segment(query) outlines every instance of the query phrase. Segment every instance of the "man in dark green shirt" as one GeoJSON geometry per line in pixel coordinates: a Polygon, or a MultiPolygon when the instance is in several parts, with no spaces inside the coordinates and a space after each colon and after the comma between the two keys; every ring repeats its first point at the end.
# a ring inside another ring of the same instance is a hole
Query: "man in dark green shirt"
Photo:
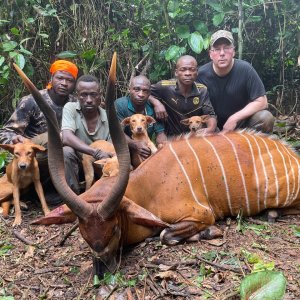
{"type": "MultiPolygon", "coordinates": [[[[153,117],[155,120],[155,115],[154,110],[152,104],[148,100],[150,94],[150,90],[151,84],[149,80],[146,76],[141,75],[133,78],[130,83],[129,90],[129,95],[118,99],[115,101],[115,105],[117,113],[118,118],[120,122],[127,117],[129,117],[135,114],[141,114],[153,117]]],[[[144,159],[150,156],[151,152],[148,146],[141,142],[137,141],[131,139],[131,132],[128,126],[124,128],[124,130],[130,151],[135,151],[144,159]]],[[[167,139],[164,130],[164,126],[161,122],[157,122],[148,126],[147,131],[150,138],[151,139],[154,133],[157,146],[158,145],[164,143],[167,139]]]]}

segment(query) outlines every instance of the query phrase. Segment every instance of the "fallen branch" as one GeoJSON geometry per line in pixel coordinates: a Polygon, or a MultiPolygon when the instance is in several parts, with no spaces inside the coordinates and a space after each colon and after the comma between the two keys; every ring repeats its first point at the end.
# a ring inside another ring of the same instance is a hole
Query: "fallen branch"
{"type": "MultiPolygon", "coordinates": [[[[211,262],[202,258],[200,255],[196,255],[196,258],[202,262],[203,262],[210,265],[222,270],[229,271],[242,275],[243,273],[238,269],[216,263],[211,262]]],[[[191,255],[193,255],[189,250],[185,249],[183,249],[183,251],[191,255]]]]}
{"type": "Polygon", "coordinates": [[[32,245],[32,246],[36,245],[35,243],[29,240],[23,236],[18,232],[15,230],[13,230],[13,233],[19,240],[28,245],[32,245]]]}
{"type": "Polygon", "coordinates": [[[79,225],[78,221],[76,221],[76,222],[70,229],[63,237],[59,243],[59,246],[63,246],[68,237],[77,229],[79,225]]]}

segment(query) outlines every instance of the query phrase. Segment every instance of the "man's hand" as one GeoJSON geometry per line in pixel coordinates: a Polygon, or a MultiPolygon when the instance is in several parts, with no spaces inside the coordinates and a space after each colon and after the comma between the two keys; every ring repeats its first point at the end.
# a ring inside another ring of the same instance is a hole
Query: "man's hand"
{"type": "Polygon", "coordinates": [[[95,149],[94,151],[93,158],[97,160],[103,159],[106,158],[111,158],[113,155],[113,153],[107,152],[105,152],[99,149],[95,149]]]}
{"type": "Polygon", "coordinates": [[[235,129],[237,126],[237,121],[232,118],[228,118],[228,119],[225,124],[224,123],[223,130],[222,129],[221,133],[225,133],[235,130],[235,129]]]}
{"type": "Polygon", "coordinates": [[[151,150],[150,149],[144,142],[136,141],[132,141],[130,144],[130,149],[138,154],[142,159],[143,160],[147,159],[151,154],[151,150]]]}
{"type": "Polygon", "coordinates": [[[167,121],[168,115],[167,113],[164,105],[158,101],[157,102],[154,106],[154,108],[156,119],[164,121],[167,121]]]}
{"type": "Polygon", "coordinates": [[[12,144],[23,143],[24,141],[24,137],[20,135],[15,135],[11,140],[12,144]]]}

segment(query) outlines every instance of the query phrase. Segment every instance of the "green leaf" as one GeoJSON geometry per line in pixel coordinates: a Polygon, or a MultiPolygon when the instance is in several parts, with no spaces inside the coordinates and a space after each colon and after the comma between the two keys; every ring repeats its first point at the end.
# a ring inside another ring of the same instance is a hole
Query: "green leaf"
{"type": "Polygon", "coordinates": [[[99,287],[100,285],[100,281],[98,276],[96,275],[94,275],[93,282],[93,286],[95,287],[99,287]]]}
{"type": "Polygon", "coordinates": [[[210,43],[210,38],[206,37],[203,41],[203,47],[206,51],[209,47],[210,43]]]}
{"type": "Polygon", "coordinates": [[[255,300],[274,300],[274,299],[278,300],[283,299],[285,293],[286,287],[286,280],[282,272],[276,272],[266,271],[264,272],[254,273],[247,276],[243,279],[241,283],[240,290],[241,299],[244,300],[248,299],[255,300]]]}
{"type": "Polygon", "coordinates": [[[169,61],[177,57],[178,56],[179,56],[180,51],[180,47],[175,45],[171,45],[167,50],[165,54],[165,58],[168,62],[169,61]]]}
{"type": "Polygon", "coordinates": [[[14,49],[19,45],[17,43],[13,41],[8,41],[10,42],[4,42],[2,45],[3,51],[6,52],[12,51],[14,49]]]}
{"type": "Polygon", "coordinates": [[[86,60],[91,61],[95,58],[96,54],[96,49],[92,49],[88,50],[82,53],[81,56],[82,58],[86,60]]]}
{"type": "Polygon", "coordinates": [[[247,19],[250,21],[255,22],[260,22],[262,18],[261,16],[251,16],[247,19]]]}
{"type": "Polygon", "coordinates": [[[217,26],[221,24],[224,19],[225,15],[224,13],[220,13],[215,15],[214,14],[213,21],[214,26],[217,26]]]}
{"type": "Polygon", "coordinates": [[[296,237],[300,237],[300,227],[295,226],[294,230],[294,234],[296,237]]]}
{"type": "Polygon", "coordinates": [[[12,30],[10,30],[12,34],[16,35],[20,35],[20,32],[18,28],[14,27],[12,28],[10,29],[12,30]]]}
{"type": "Polygon", "coordinates": [[[77,53],[72,51],[63,51],[56,55],[58,59],[59,58],[62,59],[69,58],[73,58],[77,56],[77,53]]]}
{"type": "Polygon", "coordinates": [[[15,56],[15,59],[14,57],[16,64],[21,68],[19,69],[23,69],[25,65],[25,59],[23,55],[19,53],[15,56]]]}
{"type": "Polygon", "coordinates": [[[16,299],[12,296],[0,296],[0,300],[13,300],[16,299]]]}
{"type": "Polygon", "coordinates": [[[44,38],[48,38],[50,36],[47,34],[43,33],[39,33],[38,35],[44,38]]]}
{"type": "Polygon", "coordinates": [[[211,1],[208,1],[207,4],[212,7],[212,8],[218,12],[222,12],[223,10],[222,6],[219,4],[215,3],[211,1]]]}
{"type": "Polygon", "coordinates": [[[188,38],[190,34],[190,30],[188,25],[180,25],[176,27],[176,32],[179,38],[184,39],[188,38]]]}
{"type": "Polygon", "coordinates": [[[190,36],[188,40],[188,42],[191,48],[195,53],[200,54],[203,49],[204,44],[203,43],[203,38],[201,34],[199,32],[195,31],[190,36]]]}
{"type": "Polygon", "coordinates": [[[198,20],[199,21],[194,21],[193,23],[194,27],[196,30],[204,35],[205,34],[207,34],[208,30],[208,28],[206,24],[198,20]]]}
{"type": "Polygon", "coordinates": [[[28,18],[27,20],[26,18],[26,23],[34,23],[34,19],[32,18],[28,18]]]}
{"type": "Polygon", "coordinates": [[[12,58],[16,57],[18,53],[19,52],[14,51],[10,51],[12,52],[9,52],[9,57],[12,58]]]}
{"type": "Polygon", "coordinates": [[[5,57],[4,56],[0,56],[0,67],[1,67],[5,60],[5,57]]]}
{"type": "Polygon", "coordinates": [[[21,44],[20,46],[20,50],[18,50],[24,54],[28,55],[32,55],[32,53],[24,48],[21,44]]]}

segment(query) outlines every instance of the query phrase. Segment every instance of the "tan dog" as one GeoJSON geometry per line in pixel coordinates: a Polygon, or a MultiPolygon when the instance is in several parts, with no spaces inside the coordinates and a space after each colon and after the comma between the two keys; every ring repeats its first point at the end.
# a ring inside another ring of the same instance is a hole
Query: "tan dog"
{"type": "Polygon", "coordinates": [[[185,125],[189,127],[191,133],[198,133],[196,132],[203,128],[207,121],[210,117],[209,115],[203,115],[201,116],[193,116],[191,117],[180,121],[180,123],[185,125]]]}
{"type": "MultiPolygon", "coordinates": [[[[129,125],[132,133],[132,139],[138,141],[145,142],[151,151],[151,155],[157,152],[157,148],[154,144],[150,139],[147,132],[148,125],[150,125],[156,122],[155,119],[150,116],[146,116],[142,114],[135,114],[122,120],[121,124],[124,125],[129,125]]],[[[132,163],[134,168],[137,168],[136,167],[143,162],[142,158],[137,155],[133,154],[132,159],[132,163]]]]}
{"type": "MultiPolygon", "coordinates": [[[[93,165],[95,161],[95,159],[91,156],[83,153],[82,158],[82,162],[85,179],[86,185],[86,190],[88,190],[92,185],[94,181],[94,171],[100,175],[102,175],[98,173],[104,172],[102,171],[96,166],[95,171],[93,165]]],[[[111,143],[104,140],[98,140],[88,145],[91,147],[95,149],[99,149],[105,152],[115,153],[115,151],[114,147],[111,143]]]]}
{"type": "MultiPolygon", "coordinates": [[[[13,195],[13,202],[15,210],[15,218],[13,226],[20,225],[22,220],[21,216],[20,201],[20,191],[25,188],[26,188],[32,183],[34,183],[35,188],[41,203],[43,211],[46,216],[50,211],[46,202],[42,186],[40,180],[40,176],[38,163],[35,157],[36,152],[41,151],[46,151],[46,149],[42,146],[34,144],[29,140],[26,139],[23,143],[0,145],[0,147],[10,152],[14,155],[13,160],[6,166],[6,176],[4,176],[0,182],[1,194],[0,199],[8,199],[13,195]]],[[[9,211],[10,202],[4,203],[2,205],[4,216],[7,216],[9,211]]]]}
{"type": "Polygon", "coordinates": [[[107,158],[99,160],[94,162],[94,166],[97,165],[101,166],[102,168],[102,177],[108,177],[117,176],[119,173],[119,165],[118,161],[117,156],[113,156],[112,158],[107,158]]]}

